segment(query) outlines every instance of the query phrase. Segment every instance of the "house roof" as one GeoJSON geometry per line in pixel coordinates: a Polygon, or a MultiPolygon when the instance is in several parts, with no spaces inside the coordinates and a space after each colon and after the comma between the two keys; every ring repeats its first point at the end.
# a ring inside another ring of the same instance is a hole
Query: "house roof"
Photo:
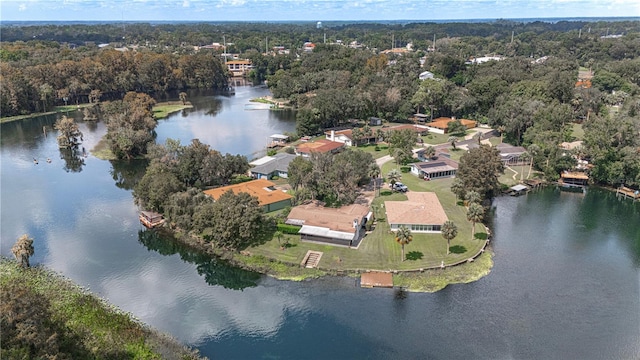
{"type": "Polygon", "coordinates": [[[316,203],[311,203],[300,205],[293,208],[287,217],[287,224],[301,225],[325,228],[335,232],[355,233],[355,229],[353,226],[353,220],[356,219],[359,221],[369,213],[369,208],[358,204],[354,204],[337,208],[328,208],[321,206],[316,203]]]}
{"type": "Polygon", "coordinates": [[[561,178],[578,179],[587,180],[590,178],[585,173],[577,172],[570,172],[566,171],[561,174],[561,178]]]}
{"type": "Polygon", "coordinates": [[[254,166],[256,166],[264,164],[269,162],[275,159],[274,157],[269,156],[265,156],[258,159],[256,159],[250,162],[249,165],[254,166]]]}
{"type": "MultiPolygon", "coordinates": [[[[447,129],[448,125],[448,123],[457,120],[454,118],[441,117],[435,119],[431,122],[430,122],[424,125],[435,128],[442,129],[447,129]]],[[[476,121],[472,120],[464,119],[458,119],[462,125],[463,125],[468,128],[477,126],[476,125],[476,121]]]]}
{"type": "Polygon", "coordinates": [[[521,191],[528,189],[528,187],[524,185],[520,184],[519,184],[511,187],[510,189],[518,192],[521,191]]]}
{"type": "Polygon", "coordinates": [[[229,64],[239,64],[250,65],[251,63],[251,61],[249,60],[230,60],[226,62],[227,66],[229,64]]]}
{"type": "Polygon", "coordinates": [[[324,139],[319,139],[319,140],[303,143],[296,147],[297,152],[302,153],[309,153],[314,152],[323,153],[328,152],[344,147],[344,143],[337,142],[324,139]]]}
{"type": "Polygon", "coordinates": [[[418,133],[422,133],[426,131],[428,131],[428,129],[426,126],[422,125],[409,124],[405,124],[403,125],[399,125],[387,128],[385,131],[388,132],[398,130],[410,129],[418,133]]]}
{"type": "Polygon", "coordinates": [[[282,134],[273,134],[269,136],[272,139],[285,140],[289,139],[289,136],[282,134]]]}
{"type": "MultiPolygon", "coordinates": [[[[334,131],[334,135],[336,136],[343,135],[350,139],[353,139],[352,132],[353,132],[352,129],[348,129],[344,130],[334,131]]],[[[325,135],[329,136],[331,135],[331,131],[325,131],[325,135]]]]}
{"type": "Polygon", "coordinates": [[[269,161],[258,165],[249,170],[253,173],[264,174],[270,174],[275,171],[286,172],[288,171],[288,167],[291,161],[297,157],[293,154],[283,153],[278,153],[269,161]]]}
{"type": "Polygon", "coordinates": [[[448,219],[435,193],[431,192],[407,192],[408,201],[385,201],[385,206],[388,224],[425,224],[430,225],[443,224],[448,219]]]}
{"type": "Polygon", "coordinates": [[[275,184],[273,182],[264,179],[260,179],[227,186],[225,186],[213,189],[205,190],[204,193],[210,196],[216,201],[224,192],[231,191],[236,194],[243,192],[258,198],[259,204],[262,206],[275,203],[292,198],[292,196],[280,190],[274,188],[275,184]]]}
{"type": "Polygon", "coordinates": [[[425,162],[413,163],[412,165],[423,171],[427,173],[433,173],[445,171],[456,170],[458,169],[457,163],[454,167],[450,164],[443,161],[428,161],[430,162],[425,162]]]}
{"type": "Polygon", "coordinates": [[[510,145],[510,144],[501,143],[501,144],[496,145],[496,147],[499,151],[502,156],[514,155],[518,155],[526,152],[526,149],[523,147],[510,145]]]}

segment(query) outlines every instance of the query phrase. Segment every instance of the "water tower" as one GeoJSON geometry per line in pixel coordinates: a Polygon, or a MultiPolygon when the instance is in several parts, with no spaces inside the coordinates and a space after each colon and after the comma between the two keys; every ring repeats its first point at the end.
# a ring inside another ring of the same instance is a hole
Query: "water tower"
{"type": "Polygon", "coordinates": [[[322,22],[320,21],[318,21],[316,25],[317,30],[318,29],[322,28],[322,22]]]}

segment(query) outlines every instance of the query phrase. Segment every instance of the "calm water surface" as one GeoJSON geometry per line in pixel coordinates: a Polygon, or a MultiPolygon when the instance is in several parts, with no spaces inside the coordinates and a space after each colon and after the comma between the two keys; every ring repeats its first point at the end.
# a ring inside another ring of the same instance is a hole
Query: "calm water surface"
{"type": "MultiPolygon", "coordinates": [[[[613,194],[592,188],[586,195],[565,194],[551,188],[519,198],[497,198],[493,220],[495,265],[491,274],[475,283],[451,286],[435,294],[410,294],[401,300],[393,289],[358,289],[353,278],[330,278],[298,283],[278,281],[234,268],[191,251],[140,227],[130,188],[145,166],[140,163],[112,163],[91,157],[76,159],[61,158],[53,132],[44,137],[42,127],[51,128],[54,118],[41,118],[30,121],[2,124],[0,157],[1,167],[1,254],[9,257],[11,244],[24,232],[35,238],[34,264],[43,264],[60,272],[151,325],[193,345],[212,358],[235,359],[281,358],[286,359],[636,359],[640,358],[640,204],[617,200],[613,194]]],[[[185,145],[195,136],[220,151],[248,155],[260,152],[269,134],[293,130],[291,114],[243,109],[249,98],[267,94],[265,89],[241,88],[235,97],[194,96],[195,109],[159,122],[158,139],[177,138],[185,145]]],[[[105,132],[103,124],[81,124],[85,149],[90,150],[105,132]]]]}

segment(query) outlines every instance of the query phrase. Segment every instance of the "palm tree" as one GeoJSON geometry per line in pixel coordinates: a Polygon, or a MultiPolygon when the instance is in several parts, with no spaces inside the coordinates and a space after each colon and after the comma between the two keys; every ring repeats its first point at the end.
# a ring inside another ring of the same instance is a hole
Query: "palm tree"
{"type": "Polygon", "coordinates": [[[387,178],[390,183],[392,186],[401,179],[401,174],[397,169],[393,169],[387,174],[387,178]]]}
{"type": "Polygon", "coordinates": [[[449,220],[445,221],[441,228],[441,232],[443,237],[447,240],[447,256],[450,252],[449,250],[450,246],[450,241],[457,236],[457,231],[458,233],[457,227],[453,221],[449,220]]]}
{"type": "Polygon", "coordinates": [[[412,237],[411,230],[408,228],[404,226],[400,226],[396,233],[396,235],[395,240],[401,245],[402,251],[402,256],[401,260],[404,261],[405,257],[404,246],[412,241],[412,237]]]}
{"type": "Polygon", "coordinates": [[[368,176],[372,178],[372,180],[374,183],[374,196],[378,186],[378,180],[377,180],[380,175],[381,171],[379,167],[376,163],[371,163],[368,170],[368,176]]]}
{"type": "Polygon", "coordinates": [[[34,254],[33,239],[26,234],[25,234],[20,237],[12,247],[11,250],[16,260],[20,261],[22,267],[26,268],[30,266],[29,261],[29,257],[34,254]]]}
{"type": "Polygon", "coordinates": [[[179,98],[183,105],[186,105],[187,96],[186,92],[180,92],[179,94],[179,98]]]}
{"type": "MultiPolygon", "coordinates": [[[[531,161],[532,159],[531,155],[527,152],[523,152],[519,157],[519,160],[522,161],[531,161]]],[[[520,178],[521,182],[523,179],[524,173],[524,169],[523,167],[520,178]]]]}
{"type": "Polygon", "coordinates": [[[497,129],[500,133],[500,140],[502,144],[503,142],[503,135],[506,130],[506,126],[502,125],[501,125],[497,127],[497,129]]]}
{"type": "Polygon", "coordinates": [[[455,178],[452,183],[451,187],[451,191],[455,194],[456,198],[456,200],[460,198],[460,199],[464,199],[465,191],[466,188],[460,178],[455,178]]]}
{"type": "Polygon", "coordinates": [[[541,147],[536,144],[531,144],[528,148],[528,152],[530,156],[530,164],[527,178],[529,178],[531,176],[532,166],[534,159],[535,156],[539,153],[541,149],[539,148],[541,147]]]}
{"type": "Polygon", "coordinates": [[[432,159],[435,155],[436,151],[434,147],[433,146],[429,146],[425,148],[424,153],[425,158],[430,159],[432,159]]]}
{"type": "Polygon", "coordinates": [[[476,203],[472,203],[469,207],[467,211],[467,218],[472,224],[472,239],[475,238],[475,227],[476,223],[480,222],[483,220],[484,214],[484,208],[480,205],[476,203]]]}
{"type": "Polygon", "coordinates": [[[458,138],[454,136],[450,136],[447,142],[451,143],[453,150],[456,150],[456,145],[455,145],[458,140],[458,138]]]}
{"type": "Polygon", "coordinates": [[[469,191],[465,194],[465,199],[469,205],[466,206],[470,206],[472,204],[479,204],[482,200],[482,196],[477,192],[473,190],[469,191]]]}

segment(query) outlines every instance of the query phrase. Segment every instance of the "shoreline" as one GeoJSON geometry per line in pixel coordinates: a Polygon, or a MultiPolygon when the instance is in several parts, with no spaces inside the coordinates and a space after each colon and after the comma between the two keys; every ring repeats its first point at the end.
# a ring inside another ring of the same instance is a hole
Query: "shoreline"
{"type": "Polygon", "coordinates": [[[94,104],[81,104],[79,105],[74,105],[56,106],[53,111],[51,111],[40,113],[33,113],[24,115],[20,115],[5,117],[0,118],[0,123],[5,123],[27,119],[34,118],[34,117],[51,115],[59,113],[67,113],[74,112],[81,109],[92,106],[94,104]]]}
{"type": "MultiPolygon", "coordinates": [[[[0,262],[3,308],[12,308],[20,316],[10,324],[6,324],[3,316],[3,331],[12,332],[35,314],[25,313],[23,302],[28,302],[27,309],[35,308],[42,317],[42,312],[49,314],[47,322],[36,322],[34,331],[44,334],[53,331],[57,331],[55,337],[61,339],[58,350],[70,356],[110,357],[115,349],[137,358],[189,359],[193,360],[208,359],[201,356],[198,351],[183,344],[169,335],[157,330],[71,280],[62,274],[42,265],[23,269],[15,261],[1,256],[0,262]],[[16,288],[24,289],[17,292],[11,292],[16,288]]],[[[36,340],[24,342],[20,338],[21,334],[15,334],[17,340],[2,345],[10,356],[11,351],[21,351],[27,346],[32,346],[31,351],[48,351],[36,340]]]]}
{"type": "MultiPolygon", "coordinates": [[[[184,245],[208,255],[224,260],[230,265],[271,277],[283,281],[302,281],[329,276],[344,276],[357,277],[364,273],[375,270],[356,269],[304,268],[298,264],[285,262],[262,255],[253,255],[247,249],[237,252],[214,248],[204,240],[164,227],[152,231],[157,231],[184,245]]],[[[493,266],[493,253],[487,240],[484,249],[474,256],[472,261],[465,261],[448,265],[443,268],[436,267],[431,268],[404,270],[383,270],[393,274],[393,287],[412,292],[434,293],[445,288],[449,285],[471,283],[489,275],[493,266]]]]}

